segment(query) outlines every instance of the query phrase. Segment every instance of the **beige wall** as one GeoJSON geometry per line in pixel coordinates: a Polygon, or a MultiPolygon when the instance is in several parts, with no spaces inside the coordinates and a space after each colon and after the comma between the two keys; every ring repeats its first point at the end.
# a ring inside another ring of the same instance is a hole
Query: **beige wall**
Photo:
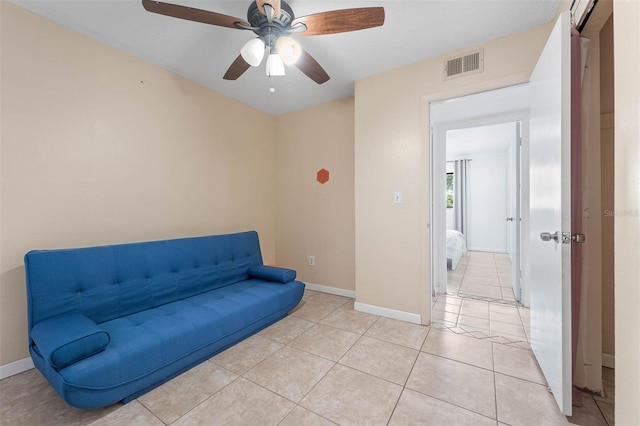
{"type": "MultiPolygon", "coordinates": [[[[349,265],[341,279],[308,276],[304,268],[309,254],[317,255],[317,272],[324,267],[325,254],[303,252],[302,260],[288,260],[285,249],[276,256],[276,242],[306,249],[299,241],[282,242],[282,219],[276,232],[276,207],[281,215],[287,202],[281,190],[289,189],[288,172],[276,174],[276,154],[290,155],[288,163],[300,161],[314,174],[316,147],[307,147],[298,153],[293,130],[283,128],[287,117],[299,119],[318,131],[312,136],[322,142],[325,131],[338,138],[329,126],[314,125],[313,114],[303,111],[276,118],[270,117],[150,65],[1,2],[2,19],[2,93],[0,165],[0,365],[26,356],[26,320],[22,256],[28,249],[110,243],[240,230],[250,225],[261,233],[265,262],[291,263],[307,280],[348,289],[349,265]]],[[[485,44],[485,73],[443,83],[440,72],[441,58],[426,61],[357,82],[352,122],[355,134],[355,194],[356,290],[360,302],[427,315],[428,275],[428,101],[448,98],[526,81],[552,26],[548,25],[485,44]],[[392,205],[392,191],[402,190],[404,203],[392,205]]],[[[640,335],[632,324],[640,324],[639,254],[640,237],[639,200],[639,98],[640,2],[618,0],[614,3],[615,63],[615,218],[616,370],[616,418],[618,424],[640,424],[640,335]]],[[[338,135],[346,139],[348,124],[332,111],[348,111],[349,99],[313,109],[345,130],[338,135]]],[[[311,186],[293,190],[303,200],[326,197],[330,204],[348,198],[324,186],[324,193],[311,186]]],[[[348,163],[326,165],[322,166],[348,176],[348,163]]]]}
{"type": "Polygon", "coordinates": [[[552,23],[484,44],[484,72],[444,82],[442,76],[442,57],[424,61],[356,82],[355,134],[356,252],[356,289],[358,302],[421,315],[423,323],[429,322],[430,313],[428,302],[430,285],[428,237],[429,163],[428,102],[502,87],[527,81],[552,27],[552,23]],[[393,204],[393,191],[402,191],[403,204],[393,204]]]}
{"type": "Polygon", "coordinates": [[[613,6],[614,17],[615,133],[615,233],[614,240],[615,262],[615,315],[616,393],[615,416],[617,425],[640,425],[640,333],[637,328],[640,323],[640,252],[640,137],[640,79],[640,54],[640,2],[636,0],[615,0],[613,6]]]}
{"type": "Polygon", "coordinates": [[[126,242],[256,229],[260,234],[265,262],[275,261],[276,186],[275,181],[275,118],[218,94],[166,71],[31,14],[1,1],[2,62],[0,254],[1,258],[0,309],[0,366],[27,356],[25,284],[23,256],[28,250],[126,242]]]}
{"type": "Polygon", "coordinates": [[[610,17],[600,33],[600,83],[601,145],[602,196],[601,200],[603,213],[602,220],[602,353],[615,355],[614,306],[614,216],[610,213],[614,211],[614,192],[610,189],[614,188],[614,130],[613,126],[614,98],[613,39],[613,18],[610,17]]]}
{"type": "Polygon", "coordinates": [[[300,279],[307,282],[351,291],[355,291],[354,152],[354,98],[347,98],[319,106],[279,116],[277,120],[277,190],[278,194],[277,213],[278,218],[276,240],[278,264],[296,269],[300,279]],[[322,167],[330,172],[330,180],[323,185],[316,181],[316,174],[322,167]],[[309,258],[315,256],[316,266],[309,266],[309,258]]]}

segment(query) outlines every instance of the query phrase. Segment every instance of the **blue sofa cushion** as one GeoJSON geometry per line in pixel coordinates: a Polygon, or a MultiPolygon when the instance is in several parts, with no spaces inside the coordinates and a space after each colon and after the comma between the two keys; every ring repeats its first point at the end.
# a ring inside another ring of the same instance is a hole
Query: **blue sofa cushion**
{"type": "Polygon", "coordinates": [[[111,342],[103,351],[90,358],[77,362],[58,372],[69,385],[94,389],[107,389],[123,385],[172,363],[243,329],[249,329],[254,325],[279,310],[283,316],[299,302],[305,286],[298,282],[285,285],[259,280],[248,280],[185,299],[100,324],[111,335],[111,342]]]}
{"type": "Polygon", "coordinates": [[[248,273],[251,278],[255,278],[273,282],[283,283],[287,283],[295,280],[296,276],[296,271],[290,269],[261,265],[253,266],[248,269],[248,273]]]}
{"type": "Polygon", "coordinates": [[[80,313],[65,313],[40,322],[34,326],[31,332],[31,337],[41,355],[56,368],[62,368],[103,351],[110,341],[109,334],[90,319],[80,313]]]}
{"type": "Polygon", "coordinates": [[[83,314],[98,324],[156,307],[248,279],[247,269],[254,265],[263,265],[257,232],[252,231],[243,233],[83,248],[52,250],[38,250],[27,253],[25,257],[25,265],[27,280],[29,327],[53,316],[72,311],[83,314]]]}

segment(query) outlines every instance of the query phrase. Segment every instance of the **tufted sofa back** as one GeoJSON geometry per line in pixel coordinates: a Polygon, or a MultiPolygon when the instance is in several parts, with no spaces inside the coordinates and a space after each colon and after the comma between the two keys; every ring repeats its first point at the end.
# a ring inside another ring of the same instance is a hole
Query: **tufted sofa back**
{"type": "Polygon", "coordinates": [[[250,266],[263,264],[257,232],[251,231],[242,233],[84,248],[31,251],[25,255],[29,330],[41,320],[67,312],[79,312],[99,323],[155,307],[247,279],[247,270],[250,266]]]}

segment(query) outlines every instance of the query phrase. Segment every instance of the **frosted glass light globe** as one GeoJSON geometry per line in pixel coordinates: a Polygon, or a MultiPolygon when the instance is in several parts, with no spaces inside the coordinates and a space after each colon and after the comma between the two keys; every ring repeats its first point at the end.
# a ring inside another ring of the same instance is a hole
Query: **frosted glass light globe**
{"type": "Polygon", "coordinates": [[[249,40],[242,48],[241,51],[241,55],[245,62],[254,67],[259,66],[264,56],[265,44],[263,40],[259,38],[249,40]]]}
{"type": "Polygon", "coordinates": [[[277,51],[283,61],[287,65],[291,65],[295,64],[300,57],[302,53],[302,49],[297,41],[290,37],[281,37],[277,40],[276,45],[277,51]]]}
{"type": "Polygon", "coordinates": [[[285,75],[285,71],[284,64],[281,57],[276,53],[272,53],[267,57],[266,68],[266,76],[281,76],[285,75]]]}

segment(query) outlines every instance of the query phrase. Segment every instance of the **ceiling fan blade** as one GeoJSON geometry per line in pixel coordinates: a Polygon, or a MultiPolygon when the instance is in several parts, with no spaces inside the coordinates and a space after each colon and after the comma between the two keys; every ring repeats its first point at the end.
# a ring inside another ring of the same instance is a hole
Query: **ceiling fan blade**
{"type": "Polygon", "coordinates": [[[293,27],[299,24],[303,24],[307,27],[306,31],[297,34],[303,36],[332,34],[360,30],[380,26],[384,24],[385,14],[383,7],[368,7],[366,8],[359,8],[330,11],[296,18],[291,25],[293,27]]]}
{"type": "Polygon", "coordinates": [[[296,67],[302,71],[306,75],[318,84],[323,84],[331,78],[329,76],[319,63],[308,53],[303,49],[301,56],[296,63],[296,67]]]}
{"type": "Polygon", "coordinates": [[[227,15],[199,9],[151,0],[142,0],[143,6],[147,11],[172,17],[213,25],[238,29],[243,29],[236,25],[238,23],[245,25],[249,28],[249,24],[245,20],[227,15]]]}
{"type": "Polygon", "coordinates": [[[264,8],[264,4],[269,4],[274,10],[274,17],[279,17],[281,12],[280,11],[281,1],[279,0],[256,0],[256,5],[257,3],[258,8],[263,15],[266,15],[264,8]]]}
{"type": "Polygon", "coordinates": [[[245,71],[251,67],[243,58],[240,54],[234,61],[228,69],[222,79],[229,80],[235,80],[239,78],[245,71]]]}

